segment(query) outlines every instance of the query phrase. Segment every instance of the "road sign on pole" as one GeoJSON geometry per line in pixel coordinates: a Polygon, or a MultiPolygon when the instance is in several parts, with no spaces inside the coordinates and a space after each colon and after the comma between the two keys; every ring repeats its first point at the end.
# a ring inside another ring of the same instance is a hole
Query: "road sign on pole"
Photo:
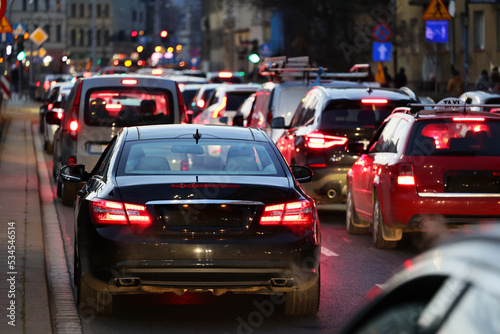
{"type": "Polygon", "coordinates": [[[376,41],[381,42],[389,42],[392,36],[392,31],[390,27],[386,24],[378,24],[374,27],[373,32],[373,36],[376,41]]]}
{"type": "Polygon", "coordinates": [[[26,32],[26,25],[21,23],[17,23],[19,24],[15,24],[13,28],[13,34],[16,36],[24,35],[26,32]]]}
{"type": "Polygon", "coordinates": [[[1,76],[0,77],[0,84],[1,92],[5,98],[10,98],[11,94],[10,85],[10,81],[9,77],[3,75],[1,76]]]}
{"type": "Polygon", "coordinates": [[[3,33],[12,33],[13,31],[12,27],[8,21],[5,17],[2,17],[0,21],[0,32],[3,33]]]}
{"type": "Polygon", "coordinates": [[[4,17],[6,10],[7,4],[7,0],[1,0],[0,3],[0,18],[4,17]]]}
{"type": "Polygon", "coordinates": [[[373,42],[372,55],[373,61],[378,62],[388,62],[392,61],[392,43],[388,42],[373,42]]]}
{"type": "Polygon", "coordinates": [[[39,46],[48,39],[49,36],[48,35],[40,26],[33,31],[29,37],[31,41],[32,41],[38,46],[39,46]]]}
{"type": "Polygon", "coordinates": [[[436,43],[448,43],[448,21],[444,20],[432,20],[430,21],[426,21],[425,36],[427,42],[436,43]]]}
{"type": "Polygon", "coordinates": [[[432,0],[432,1],[426,10],[423,16],[423,20],[451,20],[452,18],[442,0],[432,0]]]}

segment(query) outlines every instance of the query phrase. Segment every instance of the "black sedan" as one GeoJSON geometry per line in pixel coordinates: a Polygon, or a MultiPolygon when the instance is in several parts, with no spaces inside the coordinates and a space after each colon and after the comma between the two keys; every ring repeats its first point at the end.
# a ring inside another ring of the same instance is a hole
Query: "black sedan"
{"type": "Polygon", "coordinates": [[[320,228],[315,203],[303,190],[298,182],[308,182],[313,174],[308,167],[289,167],[270,138],[260,129],[202,125],[157,125],[124,128],[114,137],[91,172],[87,172],[84,165],[63,166],[60,177],[69,182],[87,181],[77,198],[75,209],[75,282],[80,310],[111,313],[113,295],[123,294],[207,292],[219,295],[228,292],[270,295],[270,301],[280,306],[285,314],[316,314],[319,306],[320,290],[320,228]]]}

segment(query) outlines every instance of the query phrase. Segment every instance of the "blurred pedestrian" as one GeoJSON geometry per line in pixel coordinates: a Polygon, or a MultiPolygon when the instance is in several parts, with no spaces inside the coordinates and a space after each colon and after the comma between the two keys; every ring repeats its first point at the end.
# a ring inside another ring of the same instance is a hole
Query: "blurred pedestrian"
{"type": "Polygon", "coordinates": [[[394,81],[395,88],[399,88],[407,85],[407,78],[405,74],[405,70],[402,66],[399,71],[396,75],[394,81]]]}
{"type": "Polygon", "coordinates": [[[382,85],[382,87],[390,87],[392,82],[392,76],[388,73],[388,69],[386,65],[385,67],[384,65],[383,70],[385,78],[385,84],[382,85]]]}
{"type": "Polygon", "coordinates": [[[481,90],[485,91],[489,90],[491,86],[490,83],[488,75],[488,73],[486,70],[482,70],[475,84],[474,89],[477,90],[481,90]]]}
{"type": "Polygon", "coordinates": [[[447,88],[448,92],[456,96],[458,96],[465,92],[465,83],[460,74],[457,70],[453,70],[453,76],[448,82],[448,84],[447,88]]]}

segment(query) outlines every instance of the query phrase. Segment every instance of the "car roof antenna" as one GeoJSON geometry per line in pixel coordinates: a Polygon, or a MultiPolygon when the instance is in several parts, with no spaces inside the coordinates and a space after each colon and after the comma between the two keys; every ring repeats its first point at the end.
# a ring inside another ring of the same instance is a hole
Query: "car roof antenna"
{"type": "Polygon", "coordinates": [[[197,128],[195,133],[193,133],[193,137],[196,141],[196,144],[198,144],[198,142],[202,135],[200,134],[198,129],[197,128]]]}

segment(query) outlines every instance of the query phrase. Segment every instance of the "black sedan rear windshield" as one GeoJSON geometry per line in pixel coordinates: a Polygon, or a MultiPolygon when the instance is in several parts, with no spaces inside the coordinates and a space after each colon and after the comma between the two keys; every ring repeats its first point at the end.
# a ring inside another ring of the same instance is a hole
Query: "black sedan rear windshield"
{"type": "Polygon", "coordinates": [[[126,143],[119,164],[117,175],[145,175],[168,174],[198,175],[213,174],[279,176],[285,176],[283,169],[277,156],[268,143],[262,142],[244,142],[236,140],[200,140],[197,145],[193,139],[186,140],[182,139],[172,139],[168,140],[145,140],[126,143]]]}
{"type": "Polygon", "coordinates": [[[92,126],[116,126],[120,127],[153,124],[172,124],[174,120],[173,100],[170,92],[162,90],[145,87],[124,88],[118,87],[111,88],[101,88],[95,89],[87,93],[84,118],[86,124],[92,126]]]}
{"type": "Polygon", "coordinates": [[[500,156],[500,147],[498,144],[500,141],[500,121],[487,120],[483,117],[468,117],[460,116],[455,118],[446,120],[438,120],[431,122],[424,121],[415,123],[409,145],[406,154],[414,156],[469,156],[473,155],[484,156],[500,156]]]}
{"type": "Polygon", "coordinates": [[[362,128],[370,128],[375,129],[379,127],[385,118],[389,116],[396,107],[405,106],[411,101],[389,101],[382,99],[362,99],[366,102],[352,100],[334,101],[330,102],[323,111],[321,115],[321,128],[326,129],[362,128]]]}

